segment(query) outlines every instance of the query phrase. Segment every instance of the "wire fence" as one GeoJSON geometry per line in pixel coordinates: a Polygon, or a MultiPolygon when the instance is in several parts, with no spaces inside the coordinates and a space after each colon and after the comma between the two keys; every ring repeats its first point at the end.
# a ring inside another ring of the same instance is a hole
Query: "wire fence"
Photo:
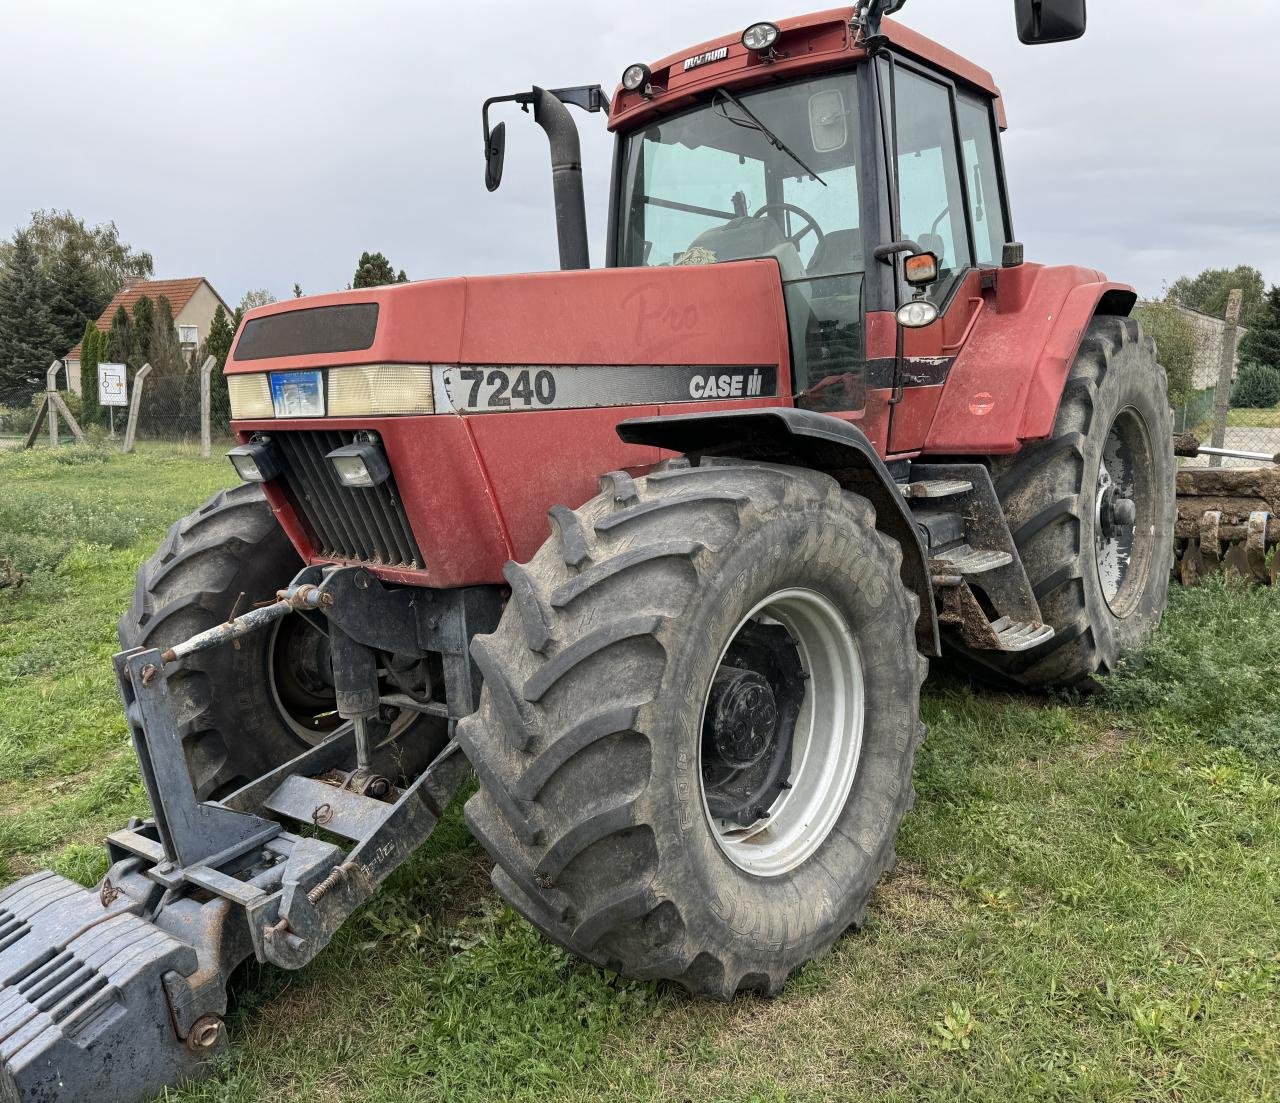
{"type": "Polygon", "coordinates": [[[199,447],[206,456],[214,453],[213,444],[230,440],[230,410],[225,381],[211,357],[201,364],[185,363],[156,371],[149,363],[127,372],[126,405],[102,404],[97,397],[58,388],[59,362],[49,366],[47,389],[33,397],[30,407],[0,409],[0,443],[30,447],[44,440],[53,446],[71,441],[108,443],[129,452],[140,442],[165,442],[199,447]]]}
{"type": "Polygon", "coordinates": [[[1210,363],[1198,364],[1193,378],[1210,384],[1193,389],[1175,409],[1174,433],[1193,437],[1203,445],[1240,455],[1201,457],[1183,461],[1186,465],[1245,468],[1268,466],[1280,452],[1280,373],[1271,368],[1239,364],[1237,356],[1241,292],[1233,291],[1229,300],[1225,320],[1213,320],[1220,329],[1210,344],[1210,363]]]}

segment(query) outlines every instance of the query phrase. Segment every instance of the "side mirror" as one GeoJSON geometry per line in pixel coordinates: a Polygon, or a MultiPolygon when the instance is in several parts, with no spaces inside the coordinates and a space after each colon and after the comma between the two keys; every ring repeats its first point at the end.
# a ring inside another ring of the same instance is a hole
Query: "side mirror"
{"type": "Polygon", "coordinates": [[[486,145],[486,160],[485,183],[488,191],[493,192],[498,189],[502,181],[505,155],[505,122],[501,122],[492,130],[486,145]]]}
{"type": "Polygon", "coordinates": [[[1047,44],[1074,40],[1080,38],[1086,31],[1086,0],[1015,0],[1016,19],[1019,38],[1025,44],[1047,44]]]}

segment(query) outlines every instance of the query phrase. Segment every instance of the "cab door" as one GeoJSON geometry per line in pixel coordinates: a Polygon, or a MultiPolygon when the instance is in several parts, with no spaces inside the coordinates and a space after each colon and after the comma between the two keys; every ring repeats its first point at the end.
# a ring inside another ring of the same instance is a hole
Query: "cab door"
{"type": "MultiPolygon", "coordinates": [[[[926,294],[940,309],[940,319],[925,329],[904,331],[899,353],[895,348],[888,439],[889,454],[913,453],[922,448],[935,413],[950,366],[976,320],[987,307],[991,292],[984,289],[983,270],[998,266],[1009,231],[991,100],[900,58],[887,57],[880,60],[882,94],[888,97],[889,160],[893,168],[892,205],[897,238],[912,240],[939,257],[939,278],[926,294]]],[[[910,288],[900,284],[898,302],[911,298],[910,288]]]]}

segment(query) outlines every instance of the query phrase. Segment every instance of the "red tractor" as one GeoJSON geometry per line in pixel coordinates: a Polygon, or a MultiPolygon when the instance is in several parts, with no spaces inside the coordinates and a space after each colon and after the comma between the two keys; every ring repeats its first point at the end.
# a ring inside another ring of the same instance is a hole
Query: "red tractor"
{"type": "MultiPolygon", "coordinates": [[[[488,124],[494,103],[528,107],[550,140],[562,270],[546,274],[449,279],[321,296],[259,308],[245,318],[226,366],[242,484],[178,523],[139,576],[115,668],[155,816],[110,836],[111,872],[93,893],[46,872],[0,893],[0,1099],[132,1100],[201,1069],[225,1042],[226,977],[245,957],[300,968],[428,835],[464,778],[479,777],[465,820],[492,856],[498,893],[549,938],[599,966],[725,1000],[746,989],[769,994],[863,918],[909,808],[926,657],[947,656],[1006,686],[1086,688],[1157,625],[1165,605],[1174,521],[1174,460],[1165,375],[1131,311],[1136,293],[1089,268],[1031,264],[1014,238],[1001,156],[1002,99],[989,73],[883,16],[902,4],[878,0],[741,31],[625,71],[620,89],[537,90],[485,104],[487,185],[500,184],[505,132],[488,124]],[[617,139],[606,269],[589,270],[577,131],[566,105],[606,112],[617,139]]],[[[1084,0],[1018,0],[1019,33],[1033,43],[1082,33],[1084,0]]]]}

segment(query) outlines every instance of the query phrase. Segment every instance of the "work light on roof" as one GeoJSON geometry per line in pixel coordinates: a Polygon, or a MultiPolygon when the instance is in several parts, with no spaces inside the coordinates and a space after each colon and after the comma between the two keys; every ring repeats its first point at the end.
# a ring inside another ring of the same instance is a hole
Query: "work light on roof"
{"type": "Polygon", "coordinates": [[[648,66],[642,63],[636,63],[624,70],[621,82],[625,90],[632,92],[640,91],[650,82],[652,73],[648,66]]]}
{"type": "Polygon", "coordinates": [[[780,33],[779,29],[775,24],[768,22],[761,22],[751,26],[744,31],[741,41],[744,47],[752,51],[761,52],[768,50],[776,43],[780,33]]]}

